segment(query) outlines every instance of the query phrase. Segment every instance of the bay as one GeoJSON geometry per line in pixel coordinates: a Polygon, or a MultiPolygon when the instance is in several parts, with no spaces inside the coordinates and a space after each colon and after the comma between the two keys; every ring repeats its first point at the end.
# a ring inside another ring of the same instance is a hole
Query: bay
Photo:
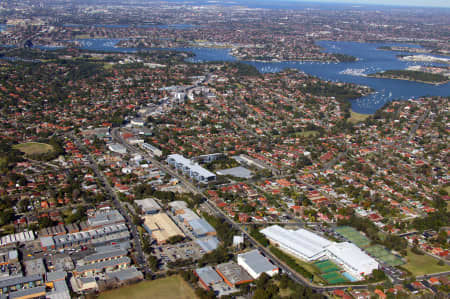
{"type": "MultiPolygon", "coordinates": [[[[397,56],[402,54],[409,55],[408,53],[380,50],[380,46],[405,46],[405,44],[379,43],[340,42],[328,41],[319,41],[318,43],[326,52],[353,55],[359,59],[354,62],[331,63],[290,61],[274,62],[242,61],[254,66],[261,72],[278,72],[288,68],[296,69],[325,80],[359,84],[371,87],[375,92],[367,96],[350,101],[352,109],[357,113],[372,114],[389,102],[395,100],[405,100],[417,98],[424,96],[450,96],[450,84],[436,85],[400,80],[373,78],[365,77],[366,74],[395,69],[403,69],[409,66],[420,65],[441,65],[436,63],[410,62],[399,60],[397,56]]],[[[221,61],[238,61],[229,53],[229,49],[217,48],[188,48],[155,48],[150,50],[172,50],[190,52],[196,55],[187,61],[196,62],[221,61]]],[[[134,53],[139,50],[135,48],[119,48],[115,46],[120,39],[86,39],[79,40],[81,49],[129,53],[134,53]]]]}

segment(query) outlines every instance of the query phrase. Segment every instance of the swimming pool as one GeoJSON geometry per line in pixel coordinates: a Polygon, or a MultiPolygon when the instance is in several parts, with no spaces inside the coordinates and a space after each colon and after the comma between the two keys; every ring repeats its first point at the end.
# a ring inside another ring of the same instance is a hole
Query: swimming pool
{"type": "Polygon", "coordinates": [[[350,281],[353,282],[358,281],[357,279],[352,276],[348,273],[347,272],[343,272],[342,275],[350,281]]]}

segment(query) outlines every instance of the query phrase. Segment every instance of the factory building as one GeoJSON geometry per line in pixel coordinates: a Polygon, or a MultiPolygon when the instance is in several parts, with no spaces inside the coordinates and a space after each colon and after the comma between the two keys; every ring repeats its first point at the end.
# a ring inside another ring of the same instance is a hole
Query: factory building
{"type": "Polygon", "coordinates": [[[255,279],[259,278],[262,273],[265,273],[271,277],[279,273],[279,269],[274,265],[256,249],[245,253],[238,254],[237,259],[238,264],[242,267],[255,279]]]}
{"type": "Polygon", "coordinates": [[[332,242],[314,233],[303,229],[295,230],[288,230],[276,225],[261,230],[261,233],[267,237],[271,243],[277,246],[281,249],[290,254],[308,262],[327,258],[332,260],[350,274],[354,278],[361,280],[367,275],[371,274],[373,270],[378,269],[379,265],[377,261],[368,255],[355,245],[349,242],[344,242],[340,243],[332,242]]]}
{"type": "Polygon", "coordinates": [[[278,246],[285,251],[301,259],[309,262],[324,257],[326,248],[333,243],[326,239],[305,229],[299,229],[294,231],[285,229],[277,225],[274,225],[261,230],[261,233],[265,235],[270,241],[278,246]]]}

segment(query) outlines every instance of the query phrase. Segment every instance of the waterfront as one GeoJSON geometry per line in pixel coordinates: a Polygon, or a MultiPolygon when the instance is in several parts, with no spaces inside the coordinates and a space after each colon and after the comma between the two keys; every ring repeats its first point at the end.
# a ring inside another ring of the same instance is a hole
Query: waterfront
{"type": "MultiPolygon", "coordinates": [[[[319,41],[318,43],[325,51],[350,55],[357,57],[358,61],[337,63],[311,62],[289,61],[276,62],[242,61],[254,66],[261,72],[278,72],[288,68],[296,69],[325,80],[353,83],[369,86],[376,91],[372,94],[351,101],[352,110],[359,113],[372,114],[392,100],[406,100],[426,96],[450,96],[450,83],[437,86],[423,83],[400,80],[373,78],[364,75],[392,69],[404,69],[409,66],[420,65],[442,65],[435,63],[404,61],[397,58],[396,56],[408,53],[381,50],[377,48],[384,46],[392,46],[397,44],[319,41]]],[[[146,50],[171,50],[191,52],[196,56],[186,59],[191,62],[226,61],[238,61],[235,57],[230,54],[230,49],[218,48],[198,48],[189,47],[185,48],[154,48],[146,50]]],[[[120,48],[115,46],[120,39],[82,39],[77,40],[80,44],[80,48],[90,50],[129,53],[134,53],[139,50],[135,48],[120,48]]]]}
{"type": "MultiPolygon", "coordinates": [[[[396,56],[406,53],[381,50],[377,48],[387,45],[398,45],[396,44],[388,44],[321,41],[317,43],[323,47],[325,51],[345,54],[357,57],[359,61],[353,62],[332,63],[291,61],[281,62],[271,62],[243,61],[256,67],[260,72],[278,72],[287,68],[293,68],[326,80],[354,83],[369,86],[376,91],[372,94],[351,101],[352,109],[357,113],[372,114],[389,102],[396,99],[405,100],[428,95],[439,96],[450,96],[450,83],[438,86],[415,82],[387,79],[382,79],[365,77],[364,74],[374,73],[390,69],[403,69],[409,66],[418,65],[432,65],[421,62],[411,62],[399,60],[396,56]]],[[[196,56],[187,59],[192,62],[221,61],[237,61],[237,59],[229,54],[229,49],[203,48],[176,48],[172,50],[191,52],[196,56]]],[[[80,40],[81,48],[100,51],[137,52],[136,48],[115,48],[118,39],[89,39],[87,40],[80,40]]]]}

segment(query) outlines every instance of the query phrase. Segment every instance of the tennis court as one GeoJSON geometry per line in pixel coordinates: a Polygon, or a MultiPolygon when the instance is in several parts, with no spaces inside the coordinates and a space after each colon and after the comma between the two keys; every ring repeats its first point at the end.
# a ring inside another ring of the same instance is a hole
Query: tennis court
{"type": "Polygon", "coordinates": [[[321,273],[326,273],[340,270],[340,268],[332,262],[328,260],[324,260],[326,261],[319,261],[314,263],[314,265],[318,268],[321,273]]]}
{"type": "Polygon", "coordinates": [[[375,245],[369,247],[365,249],[370,255],[380,260],[381,260],[390,266],[399,266],[405,263],[398,257],[389,252],[386,248],[380,245],[375,245]]]}
{"type": "Polygon", "coordinates": [[[341,227],[336,227],[335,231],[356,245],[361,248],[365,248],[369,246],[371,244],[370,240],[354,228],[347,226],[343,226],[341,227]]]}
{"type": "Polygon", "coordinates": [[[333,284],[344,283],[348,282],[348,280],[338,272],[335,271],[333,272],[326,273],[321,275],[329,284],[333,284]]]}

